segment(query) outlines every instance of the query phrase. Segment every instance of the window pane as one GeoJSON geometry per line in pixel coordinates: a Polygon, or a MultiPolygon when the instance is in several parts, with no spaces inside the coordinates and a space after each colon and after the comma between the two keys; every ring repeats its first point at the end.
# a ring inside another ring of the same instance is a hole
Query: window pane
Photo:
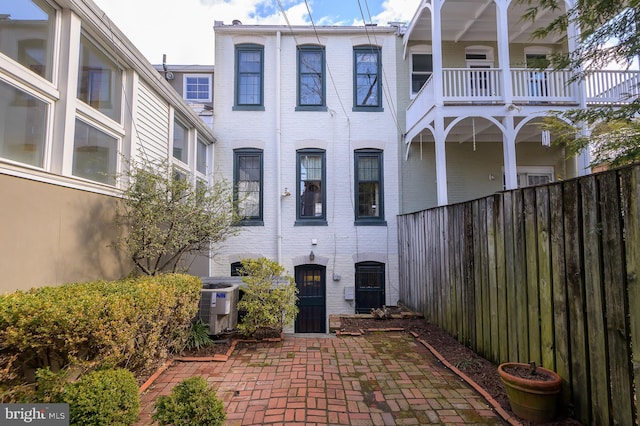
{"type": "Polygon", "coordinates": [[[379,198],[379,184],[376,182],[360,182],[358,190],[359,194],[358,207],[359,205],[358,214],[359,218],[368,217],[380,217],[379,198]]]}
{"type": "Polygon", "coordinates": [[[432,72],[433,68],[432,61],[432,54],[415,54],[412,56],[413,62],[413,72],[432,72]]]}
{"type": "Polygon", "coordinates": [[[262,50],[239,50],[237,58],[238,62],[237,67],[238,71],[237,80],[238,78],[237,87],[238,92],[237,97],[237,103],[240,105],[260,105],[262,102],[261,96],[262,92],[262,50]]]}
{"type": "Polygon", "coordinates": [[[379,64],[379,51],[361,51],[355,53],[356,63],[356,102],[357,106],[380,106],[380,90],[378,74],[379,64]]]}
{"type": "Polygon", "coordinates": [[[207,147],[205,143],[198,139],[197,146],[197,158],[196,167],[197,171],[205,175],[207,171],[207,156],[206,158],[207,147]]]}
{"type": "Polygon", "coordinates": [[[248,153],[236,152],[236,161],[235,182],[238,200],[238,213],[246,219],[261,219],[262,214],[261,210],[262,154],[254,152],[248,153]]]}
{"type": "Polygon", "coordinates": [[[12,0],[0,2],[0,52],[6,55],[42,77],[51,80],[52,72],[52,43],[54,36],[55,10],[43,0],[12,0]]]}
{"type": "Polygon", "coordinates": [[[206,75],[201,77],[185,77],[186,83],[185,98],[188,100],[197,100],[206,101],[210,99],[209,83],[210,81],[206,75]]]}
{"type": "Polygon", "coordinates": [[[300,168],[299,172],[300,178],[300,218],[318,218],[324,216],[323,205],[323,184],[322,180],[323,172],[323,160],[324,156],[321,154],[300,154],[300,168]]]}
{"type": "Polygon", "coordinates": [[[382,160],[382,151],[372,151],[356,152],[355,157],[356,195],[357,199],[356,212],[356,220],[361,219],[369,219],[382,220],[384,217],[382,186],[383,179],[382,160]]]}
{"type": "Polygon", "coordinates": [[[319,106],[324,105],[323,94],[324,96],[323,83],[323,51],[319,50],[299,50],[299,105],[305,106],[319,106]]]}
{"type": "Polygon", "coordinates": [[[119,122],[120,118],[121,90],[121,72],[119,68],[90,42],[84,35],[81,39],[81,45],[78,84],[78,98],[109,117],[119,122]]]}
{"type": "Polygon", "coordinates": [[[4,158],[39,167],[43,167],[43,163],[45,143],[47,104],[14,87],[0,81],[0,111],[4,111],[0,116],[0,155],[4,158]]]}
{"type": "Polygon", "coordinates": [[[178,121],[174,121],[173,144],[173,157],[185,163],[189,162],[188,161],[188,129],[178,121]]]}
{"type": "Polygon", "coordinates": [[[115,174],[117,170],[117,139],[79,120],[76,120],[74,144],[73,171],[73,175],[108,184],[115,185],[115,174]]]}

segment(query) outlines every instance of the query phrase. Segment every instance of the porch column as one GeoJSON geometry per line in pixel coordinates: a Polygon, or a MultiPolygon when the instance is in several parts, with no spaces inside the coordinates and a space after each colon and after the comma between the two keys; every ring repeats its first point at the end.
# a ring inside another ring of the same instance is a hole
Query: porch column
{"type": "Polygon", "coordinates": [[[505,129],[503,136],[504,171],[505,175],[505,184],[506,190],[516,189],[518,186],[516,157],[514,121],[512,114],[504,117],[503,122],[505,129]]]}
{"type": "Polygon", "coordinates": [[[437,195],[437,200],[439,207],[448,204],[447,185],[446,149],[445,144],[445,138],[444,119],[441,114],[438,114],[434,121],[435,139],[435,153],[436,173],[437,195]]]}
{"type": "Polygon", "coordinates": [[[510,69],[509,35],[508,30],[509,26],[508,15],[509,0],[495,0],[496,8],[497,32],[497,40],[499,67],[502,75],[501,77],[502,91],[505,104],[508,105],[512,103],[513,94],[512,85],[512,78],[510,69]]]}
{"type": "Polygon", "coordinates": [[[434,102],[436,106],[443,106],[443,76],[442,49],[441,16],[442,0],[433,0],[431,13],[432,25],[432,62],[433,70],[432,75],[434,86],[434,102]]]}

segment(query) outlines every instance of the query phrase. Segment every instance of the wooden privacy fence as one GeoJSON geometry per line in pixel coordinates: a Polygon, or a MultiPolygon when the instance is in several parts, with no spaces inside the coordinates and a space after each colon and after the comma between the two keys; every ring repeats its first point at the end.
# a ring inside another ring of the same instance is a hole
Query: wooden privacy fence
{"type": "Polygon", "coordinates": [[[632,425],[638,422],[637,391],[640,380],[640,165],[629,167],[553,184],[508,191],[472,201],[399,216],[400,300],[455,336],[461,342],[495,363],[510,361],[528,362],[532,361],[558,372],[563,378],[563,403],[584,424],[602,425],[609,424],[632,425]]]}

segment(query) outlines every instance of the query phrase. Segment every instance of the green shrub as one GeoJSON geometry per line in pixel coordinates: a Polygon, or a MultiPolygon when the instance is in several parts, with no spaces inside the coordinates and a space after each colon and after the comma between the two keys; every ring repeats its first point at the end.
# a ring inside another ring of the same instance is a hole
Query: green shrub
{"type": "Polygon", "coordinates": [[[198,375],[184,380],[177,385],[168,396],[160,396],[154,404],[155,412],[152,417],[162,426],[166,425],[183,426],[215,426],[222,425],[226,417],[223,404],[216,396],[215,390],[208,388],[206,380],[198,375]]]}
{"type": "Polygon", "coordinates": [[[257,335],[259,331],[266,329],[282,332],[284,326],[292,324],[298,312],[297,303],[297,289],[294,278],[284,274],[284,268],[276,262],[263,258],[258,259],[246,259],[242,261],[242,279],[245,284],[243,297],[238,303],[238,309],[245,311],[242,321],[238,326],[239,331],[248,336],[257,335]]]}
{"type": "Polygon", "coordinates": [[[187,275],[169,274],[110,282],[102,281],[40,288],[0,296],[0,388],[9,383],[13,386],[35,381],[35,370],[49,367],[54,373],[69,367],[77,371],[89,371],[100,368],[123,366],[134,372],[146,368],[169,353],[182,350],[187,340],[192,319],[196,314],[202,285],[199,278],[187,275]]]}
{"type": "Polygon", "coordinates": [[[212,345],[214,341],[213,341],[209,335],[209,326],[201,320],[199,319],[192,324],[186,344],[186,349],[193,350],[198,350],[205,347],[212,345]]]}
{"type": "Polygon", "coordinates": [[[81,426],[100,426],[131,425],[137,422],[139,417],[140,403],[136,381],[132,373],[123,369],[96,370],[85,375],[77,382],[67,385],[62,396],[62,402],[68,403],[70,408],[70,424],[81,426]]]}

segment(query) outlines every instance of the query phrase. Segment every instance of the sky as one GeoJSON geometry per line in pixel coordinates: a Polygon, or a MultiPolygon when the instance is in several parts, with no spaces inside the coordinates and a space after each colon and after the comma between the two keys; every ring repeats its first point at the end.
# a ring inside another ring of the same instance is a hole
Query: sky
{"type": "Polygon", "coordinates": [[[304,0],[93,0],[110,19],[153,64],[161,64],[163,55],[167,54],[167,63],[185,65],[195,64],[208,65],[214,64],[214,21],[222,21],[228,25],[236,18],[244,24],[287,24],[278,4],[283,7],[291,25],[309,25],[311,21],[307,8],[308,4],[314,24],[319,25],[363,25],[363,14],[367,23],[372,22],[383,26],[392,21],[410,22],[421,0],[306,0],[306,5],[304,0]]]}

